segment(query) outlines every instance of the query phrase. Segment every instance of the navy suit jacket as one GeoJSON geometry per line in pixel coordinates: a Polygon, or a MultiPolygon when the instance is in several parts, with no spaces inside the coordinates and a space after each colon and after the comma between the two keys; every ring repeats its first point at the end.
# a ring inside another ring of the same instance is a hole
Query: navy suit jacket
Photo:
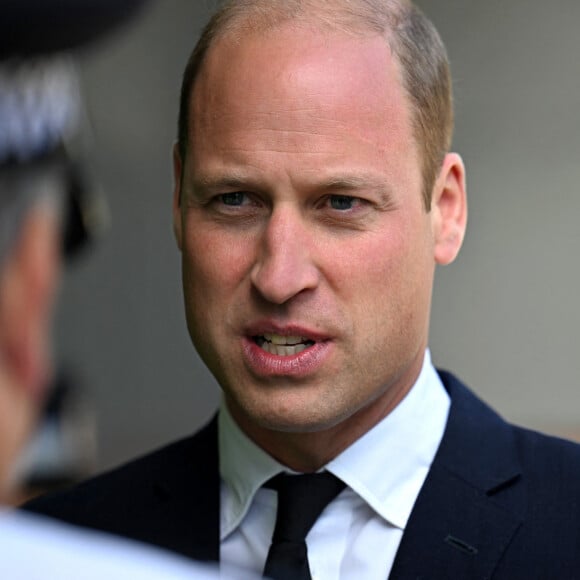
{"type": "MultiPolygon", "coordinates": [[[[444,436],[424,485],[415,504],[392,568],[390,579],[426,579],[565,580],[580,579],[580,445],[509,425],[450,374],[441,371],[441,378],[451,398],[451,408],[444,436]]],[[[219,560],[219,480],[216,419],[208,425],[192,436],[86,482],[71,490],[45,497],[28,504],[27,509],[78,525],[106,531],[157,545],[196,559],[219,560]]]]}

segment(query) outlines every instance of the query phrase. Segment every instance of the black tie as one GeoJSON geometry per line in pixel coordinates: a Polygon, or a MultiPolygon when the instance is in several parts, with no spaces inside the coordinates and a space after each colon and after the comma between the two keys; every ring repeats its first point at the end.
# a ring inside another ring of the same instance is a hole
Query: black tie
{"type": "Polygon", "coordinates": [[[311,576],[308,563],[305,538],[317,519],[324,509],[339,493],[345,487],[344,483],[328,472],[314,474],[293,475],[279,474],[264,485],[278,491],[278,506],[275,527],[264,570],[264,576],[276,580],[310,580],[311,576]]]}

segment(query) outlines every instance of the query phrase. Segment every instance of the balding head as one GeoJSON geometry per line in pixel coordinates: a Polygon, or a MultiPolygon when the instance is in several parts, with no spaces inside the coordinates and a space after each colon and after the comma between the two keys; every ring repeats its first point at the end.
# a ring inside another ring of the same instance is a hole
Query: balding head
{"type": "Polygon", "coordinates": [[[422,157],[423,194],[426,209],[430,207],[432,188],[444,157],[451,145],[453,119],[451,81],[446,51],[438,34],[431,22],[410,2],[397,0],[230,0],[217,12],[206,26],[191,55],[183,77],[179,117],[178,140],[182,159],[186,158],[190,124],[196,121],[190,118],[190,105],[192,90],[209,50],[222,39],[241,43],[248,34],[258,34],[290,24],[304,30],[332,31],[357,36],[383,36],[400,63],[403,83],[411,105],[414,136],[422,157]]]}

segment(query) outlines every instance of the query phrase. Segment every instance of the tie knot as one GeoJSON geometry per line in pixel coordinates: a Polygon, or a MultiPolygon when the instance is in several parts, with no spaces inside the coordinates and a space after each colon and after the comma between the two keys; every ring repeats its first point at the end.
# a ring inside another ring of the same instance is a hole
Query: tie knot
{"type": "Polygon", "coordinates": [[[278,491],[278,505],[276,523],[273,539],[277,541],[303,542],[316,520],[325,508],[344,488],[345,484],[329,472],[295,475],[279,474],[264,485],[278,491]]]}

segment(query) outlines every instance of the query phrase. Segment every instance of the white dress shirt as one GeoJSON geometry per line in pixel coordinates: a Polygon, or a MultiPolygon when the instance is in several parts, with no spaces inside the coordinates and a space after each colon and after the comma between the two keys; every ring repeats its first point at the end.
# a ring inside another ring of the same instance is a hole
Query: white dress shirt
{"type": "MultiPolygon", "coordinates": [[[[308,559],[313,580],[384,579],[388,577],[407,522],[442,438],[451,401],[432,365],[428,349],[419,377],[409,393],[389,415],[324,467],[346,483],[347,487],[322,513],[307,536],[308,559]]],[[[221,484],[221,562],[259,573],[263,570],[275,523],[277,500],[276,491],[260,487],[280,471],[291,472],[254,444],[239,428],[222,402],[219,415],[219,439],[221,484]]]]}

